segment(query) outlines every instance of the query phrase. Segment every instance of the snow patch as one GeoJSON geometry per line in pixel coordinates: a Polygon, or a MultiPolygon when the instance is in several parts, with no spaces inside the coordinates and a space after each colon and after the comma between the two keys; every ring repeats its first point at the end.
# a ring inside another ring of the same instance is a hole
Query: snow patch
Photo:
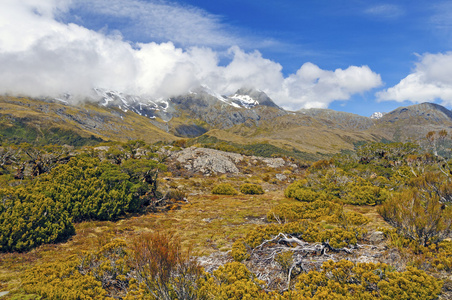
{"type": "Polygon", "coordinates": [[[234,95],[229,97],[229,99],[238,105],[245,108],[252,108],[260,104],[259,103],[259,102],[248,95],[242,95],[236,94],[234,95]]]}
{"type": "Polygon", "coordinates": [[[369,117],[372,119],[381,119],[386,113],[379,112],[375,112],[369,117]]]}

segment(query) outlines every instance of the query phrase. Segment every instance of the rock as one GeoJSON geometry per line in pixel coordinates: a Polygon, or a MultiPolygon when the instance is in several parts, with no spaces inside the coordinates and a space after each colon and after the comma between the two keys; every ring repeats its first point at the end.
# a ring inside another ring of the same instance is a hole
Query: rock
{"type": "Polygon", "coordinates": [[[371,233],[368,239],[369,239],[369,242],[373,244],[378,244],[384,241],[385,239],[384,233],[380,231],[375,231],[371,233]]]}
{"type": "Polygon", "coordinates": [[[262,159],[264,163],[266,163],[268,167],[275,168],[279,168],[285,166],[286,162],[281,158],[266,158],[262,159]]]}
{"type": "MultiPolygon", "coordinates": [[[[274,168],[278,168],[285,167],[288,163],[293,169],[293,164],[287,162],[281,158],[270,158],[256,157],[254,156],[250,157],[235,153],[228,152],[205,148],[190,147],[172,154],[171,158],[178,162],[182,166],[186,169],[195,172],[200,172],[206,175],[220,173],[231,173],[238,174],[240,171],[237,165],[239,162],[241,166],[253,166],[262,163],[267,165],[267,167],[274,168]]],[[[280,180],[286,180],[287,178],[284,174],[279,174],[280,180]]]]}
{"type": "Polygon", "coordinates": [[[287,179],[287,176],[282,174],[277,174],[275,175],[276,179],[277,179],[281,181],[283,181],[287,179]]]}

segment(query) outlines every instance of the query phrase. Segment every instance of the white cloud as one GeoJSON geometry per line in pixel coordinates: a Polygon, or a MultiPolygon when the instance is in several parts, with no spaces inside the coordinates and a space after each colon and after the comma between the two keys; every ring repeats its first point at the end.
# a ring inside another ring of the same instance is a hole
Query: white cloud
{"type": "Polygon", "coordinates": [[[443,105],[452,105],[452,52],[446,53],[430,54],[429,53],[419,56],[419,60],[416,64],[414,71],[396,85],[392,87],[377,93],[377,97],[379,101],[392,100],[399,102],[408,101],[417,103],[429,101],[434,101],[441,98],[443,105]]]}
{"type": "MultiPolygon", "coordinates": [[[[119,33],[113,36],[90,30],[80,25],[58,22],[61,13],[69,11],[70,5],[74,5],[75,1],[41,0],[6,0],[0,6],[0,89],[0,93],[19,94],[35,97],[48,96],[58,96],[67,92],[79,99],[90,96],[94,87],[141,95],[148,95],[158,98],[184,93],[202,84],[221,94],[229,94],[244,86],[258,88],[268,93],[279,105],[293,109],[304,107],[327,107],[333,100],[348,100],[352,94],[364,92],[381,84],[380,76],[371,71],[367,66],[358,67],[352,66],[344,70],[340,69],[333,71],[323,70],[311,63],[304,64],[296,73],[284,78],[281,65],[265,58],[258,51],[246,52],[235,45],[228,50],[229,63],[220,65],[218,53],[210,48],[200,47],[178,48],[172,42],[131,44],[123,39],[119,33]]],[[[110,1],[112,10],[122,7],[121,15],[128,16],[123,3],[128,3],[133,6],[131,10],[136,13],[142,5],[149,9],[146,3],[136,0],[118,1],[110,1]]],[[[202,14],[190,7],[187,14],[193,17],[202,14]]],[[[184,23],[187,28],[201,28],[205,25],[193,25],[184,23]]],[[[206,24],[206,32],[215,31],[206,24]]],[[[93,6],[104,1],[100,0],[93,2],[93,6]]],[[[179,6],[175,6],[175,10],[184,10],[179,6]]],[[[188,22],[188,16],[184,22],[188,22]]]]}
{"type": "Polygon", "coordinates": [[[323,70],[311,63],[305,63],[296,73],[289,76],[284,81],[282,90],[276,93],[284,106],[291,109],[320,107],[325,109],[333,100],[348,100],[352,94],[365,92],[381,85],[381,76],[375,73],[367,66],[352,66],[346,69],[337,69],[334,71],[323,70]]]}

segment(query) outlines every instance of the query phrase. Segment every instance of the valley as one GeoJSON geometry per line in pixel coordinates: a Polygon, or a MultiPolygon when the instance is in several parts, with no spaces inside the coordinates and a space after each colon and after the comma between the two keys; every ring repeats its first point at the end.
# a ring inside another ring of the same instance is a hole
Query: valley
{"type": "MultiPolygon", "coordinates": [[[[0,290],[3,299],[245,299],[281,299],[300,298],[315,299],[326,293],[330,299],[362,297],[374,299],[404,296],[400,299],[448,299],[451,295],[450,272],[452,268],[451,156],[450,117],[448,110],[433,104],[422,104],[396,110],[376,119],[320,109],[287,112],[277,107],[259,107],[258,100],[247,99],[247,108],[229,104],[222,118],[212,118],[207,111],[175,105],[170,121],[92,103],[71,105],[54,100],[2,97],[0,113],[0,167],[0,290]],[[192,137],[180,136],[181,132],[198,134],[192,137]]],[[[215,101],[212,111],[223,112],[215,101]]]]}

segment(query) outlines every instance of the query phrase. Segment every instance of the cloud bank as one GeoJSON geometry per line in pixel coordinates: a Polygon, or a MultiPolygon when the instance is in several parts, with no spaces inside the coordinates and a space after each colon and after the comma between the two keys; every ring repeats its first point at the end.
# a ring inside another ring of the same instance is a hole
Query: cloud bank
{"type": "Polygon", "coordinates": [[[403,79],[397,85],[377,93],[377,99],[380,101],[392,100],[398,102],[409,101],[417,103],[424,102],[431,102],[440,99],[443,105],[452,105],[452,51],[447,53],[429,54],[429,53],[419,56],[419,60],[416,64],[413,72],[403,79]]]}
{"type": "MultiPolygon", "coordinates": [[[[220,94],[232,94],[241,86],[254,87],[264,91],[280,105],[290,109],[317,107],[327,107],[333,100],[348,100],[353,94],[365,92],[381,85],[381,77],[366,66],[351,66],[346,69],[324,70],[311,63],[306,63],[294,74],[284,77],[281,65],[263,57],[259,51],[247,52],[237,46],[227,47],[226,55],[228,59],[226,64],[219,62],[223,54],[210,48],[212,36],[219,36],[222,46],[233,40],[226,35],[216,18],[198,9],[175,6],[162,1],[151,3],[135,0],[111,1],[113,11],[103,12],[113,17],[134,17],[137,11],[152,10],[150,5],[158,5],[159,13],[169,12],[173,9],[175,13],[185,14],[183,20],[188,23],[191,18],[196,24],[185,24],[185,28],[204,28],[202,34],[196,36],[198,46],[179,48],[172,41],[164,42],[134,43],[124,40],[120,32],[107,33],[94,31],[80,25],[61,22],[62,16],[70,14],[72,6],[87,9],[88,2],[84,0],[4,0],[0,5],[0,93],[36,97],[56,97],[69,92],[76,100],[92,96],[93,87],[139,95],[146,95],[156,98],[163,98],[184,93],[202,84],[220,94]]],[[[152,37],[154,30],[159,30],[171,38],[179,39],[190,34],[184,31],[179,37],[175,35],[174,22],[164,23],[158,21],[145,25],[152,37]]],[[[142,17],[137,20],[142,23],[146,18],[142,17]]],[[[171,14],[170,20],[176,18],[171,14]]]]}

